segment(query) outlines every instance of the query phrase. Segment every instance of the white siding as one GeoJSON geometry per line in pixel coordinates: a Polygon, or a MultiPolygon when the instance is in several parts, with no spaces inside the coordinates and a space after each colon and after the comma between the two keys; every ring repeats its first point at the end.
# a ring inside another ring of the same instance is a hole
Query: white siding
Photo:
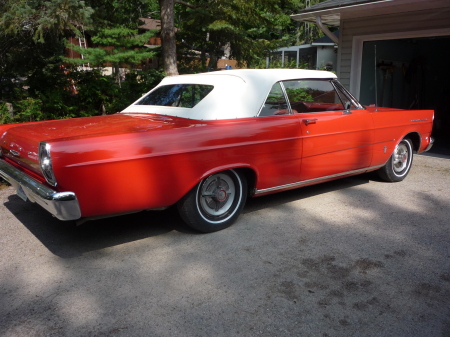
{"type": "Polygon", "coordinates": [[[394,14],[360,18],[356,19],[343,19],[341,23],[341,43],[339,47],[340,58],[339,75],[342,84],[349,88],[350,84],[353,36],[365,36],[381,34],[398,33],[404,32],[406,36],[408,32],[434,30],[439,29],[450,28],[450,10],[431,10],[408,12],[394,14]]]}

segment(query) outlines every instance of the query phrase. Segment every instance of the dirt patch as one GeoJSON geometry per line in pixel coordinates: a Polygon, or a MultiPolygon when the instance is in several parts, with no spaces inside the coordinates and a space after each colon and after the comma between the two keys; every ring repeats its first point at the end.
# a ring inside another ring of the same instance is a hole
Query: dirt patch
{"type": "Polygon", "coordinates": [[[368,273],[366,272],[373,269],[378,269],[384,267],[384,265],[382,262],[378,261],[373,261],[369,259],[360,259],[355,262],[355,266],[359,269],[360,269],[360,273],[364,274],[368,273]]]}

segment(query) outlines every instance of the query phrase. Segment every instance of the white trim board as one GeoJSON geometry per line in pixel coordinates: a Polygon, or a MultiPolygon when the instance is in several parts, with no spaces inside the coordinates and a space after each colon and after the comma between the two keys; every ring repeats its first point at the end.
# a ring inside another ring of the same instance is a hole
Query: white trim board
{"type": "Polygon", "coordinates": [[[445,28],[428,30],[424,30],[404,32],[398,32],[367,35],[356,35],[353,37],[352,48],[352,55],[350,73],[350,90],[358,100],[360,95],[361,73],[363,47],[363,43],[367,41],[388,40],[411,38],[442,36],[450,36],[450,28],[445,28]]]}

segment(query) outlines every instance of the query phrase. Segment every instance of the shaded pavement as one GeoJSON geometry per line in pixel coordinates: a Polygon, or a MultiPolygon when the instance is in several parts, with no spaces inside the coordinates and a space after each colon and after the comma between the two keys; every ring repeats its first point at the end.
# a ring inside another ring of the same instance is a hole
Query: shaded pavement
{"type": "Polygon", "coordinates": [[[207,235],[194,232],[185,226],[174,209],[158,212],[147,212],[90,222],[78,227],[54,219],[36,205],[22,202],[10,187],[0,192],[0,336],[9,336],[352,336],[450,336],[450,160],[431,156],[415,156],[412,171],[404,182],[392,184],[378,181],[371,175],[363,175],[249,200],[239,221],[227,230],[207,235]]]}

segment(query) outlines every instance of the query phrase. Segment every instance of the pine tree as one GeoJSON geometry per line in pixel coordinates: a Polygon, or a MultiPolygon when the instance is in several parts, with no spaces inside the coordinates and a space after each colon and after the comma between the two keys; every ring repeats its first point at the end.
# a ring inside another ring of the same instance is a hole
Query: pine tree
{"type": "Polygon", "coordinates": [[[133,64],[137,64],[146,59],[155,57],[156,52],[143,46],[150,38],[155,35],[156,31],[149,31],[143,34],[139,35],[137,30],[122,27],[104,28],[98,31],[96,35],[92,37],[92,41],[100,47],[92,48],[83,48],[68,42],[67,47],[74,50],[83,55],[83,59],[77,59],[63,58],[67,63],[81,64],[88,63],[92,66],[97,67],[102,67],[109,64],[113,67],[117,82],[120,83],[120,78],[119,67],[122,65],[132,66],[133,64]]]}

